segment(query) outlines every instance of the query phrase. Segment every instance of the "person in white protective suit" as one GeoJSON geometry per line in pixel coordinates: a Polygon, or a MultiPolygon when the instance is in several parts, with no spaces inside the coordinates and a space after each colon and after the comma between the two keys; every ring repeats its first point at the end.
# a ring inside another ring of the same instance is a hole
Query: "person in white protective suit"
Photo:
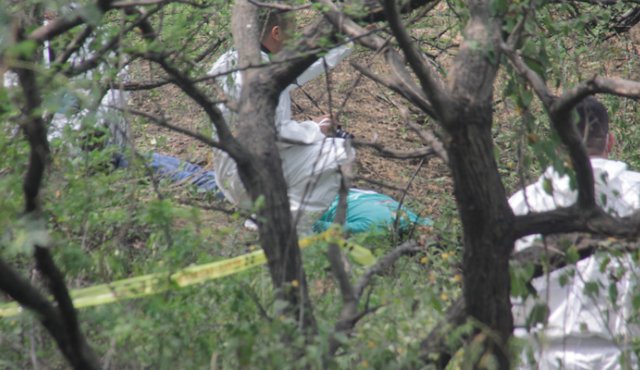
{"type": "MultiPolygon", "coordinates": [[[[534,280],[532,284],[537,292],[537,297],[523,302],[513,298],[513,310],[517,336],[526,338],[531,346],[534,363],[525,358],[520,368],[555,369],[632,369],[638,366],[637,356],[632,347],[632,341],[640,336],[640,328],[632,323],[632,301],[635,291],[636,274],[640,271],[630,255],[620,257],[598,254],[534,280]],[[540,324],[527,330],[523,327],[534,305],[547,304],[549,315],[545,325],[540,324]]],[[[599,206],[612,215],[623,217],[629,215],[640,208],[640,173],[629,171],[625,163],[607,159],[614,142],[613,136],[608,130],[608,115],[605,107],[593,97],[588,97],[576,107],[579,118],[578,128],[584,137],[594,174],[596,197],[599,206]]],[[[517,216],[532,212],[540,212],[573,205],[577,198],[577,191],[571,188],[569,175],[560,175],[550,166],[537,182],[514,194],[508,201],[517,216]]],[[[516,244],[516,250],[523,250],[531,245],[540,235],[521,238],[516,244]]]]}
{"type": "MultiPolygon", "coordinates": [[[[82,102],[91,102],[95,100],[96,92],[85,88],[81,88],[65,92],[62,96],[62,101],[58,109],[54,114],[48,129],[48,140],[61,138],[66,127],[79,131],[87,117],[89,122],[95,122],[95,127],[105,129],[107,136],[105,140],[105,145],[113,145],[123,150],[128,140],[129,127],[121,109],[127,106],[128,93],[112,83],[100,98],[99,104],[92,103],[88,104],[82,102]]],[[[90,50],[90,44],[95,41],[89,36],[78,50],[71,55],[67,61],[70,66],[75,67],[79,66],[85,61],[93,57],[94,53],[90,50]]],[[[95,71],[90,70],[73,78],[71,82],[81,85],[94,79],[95,71]]],[[[103,60],[96,68],[98,75],[104,75],[110,66],[103,60]]],[[[128,78],[128,70],[126,66],[118,70],[118,80],[125,82],[128,78]]],[[[45,41],[45,64],[47,68],[52,62],[50,58],[50,44],[45,41]]],[[[112,51],[105,59],[115,59],[115,55],[112,51]]],[[[118,153],[116,161],[122,161],[122,153],[118,153]]]]}
{"type": "MultiPolygon", "coordinates": [[[[351,162],[355,154],[344,138],[326,136],[333,130],[333,123],[327,118],[299,122],[292,120],[290,91],[306,83],[324,72],[324,65],[332,68],[350,53],[351,45],[338,47],[329,51],[323,58],[317,61],[298,77],[294,83],[286,88],[280,95],[275,117],[279,152],[282,162],[284,177],[287,183],[290,206],[294,217],[298,222],[298,229],[304,232],[308,231],[315,215],[321,214],[334,200],[338,192],[340,181],[339,166],[351,162]]],[[[245,210],[251,209],[252,203],[242,184],[234,161],[224,152],[217,150],[213,161],[217,184],[228,201],[245,210]]],[[[279,52],[283,47],[294,24],[290,14],[266,11],[259,16],[262,30],[261,44],[262,48],[261,54],[263,62],[268,63],[271,55],[279,52]]],[[[209,75],[220,75],[217,81],[227,95],[234,99],[239,97],[242,84],[241,72],[235,69],[239,64],[237,51],[231,50],[221,56],[209,71],[209,75]]],[[[226,105],[219,106],[227,122],[233,131],[235,115],[226,105]]]]}
{"type": "MultiPolygon", "coordinates": [[[[66,129],[79,130],[84,121],[95,122],[95,128],[104,128],[107,135],[105,144],[123,148],[127,142],[128,130],[128,124],[120,109],[126,106],[128,94],[117,86],[110,85],[106,92],[100,91],[100,99],[99,104],[92,103],[96,96],[96,91],[92,91],[86,88],[87,82],[93,80],[94,72],[90,70],[71,79],[69,85],[84,86],[80,88],[65,88],[63,92],[55,91],[45,97],[45,103],[56,107],[55,111],[47,128],[47,139],[50,141],[62,138],[66,129]]],[[[90,44],[95,41],[89,36],[79,49],[70,55],[66,62],[72,67],[77,67],[94,55],[90,48],[90,44]]],[[[49,41],[44,42],[43,64],[47,69],[53,62],[52,58],[54,54],[49,41]]],[[[17,74],[11,72],[6,72],[3,79],[4,88],[11,88],[17,86],[18,82],[17,74]]],[[[99,75],[105,74],[108,67],[103,60],[97,68],[99,75]]],[[[119,69],[118,76],[120,80],[127,80],[127,67],[119,69]]],[[[124,164],[120,152],[114,159],[116,166],[124,164]]],[[[71,4],[63,9],[63,12],[75,8],[77,4],[71,4]]],[[[45,18],[52,18],[55,13],[46,11],[45,18]]],[[[116,55],[109,53],[108,58],[113,59],[116,55]]],[[[44,26],[49,22],[45,19],[44,26]]],[[[71,148],[75,151],[79,148],[71,148]]]]}

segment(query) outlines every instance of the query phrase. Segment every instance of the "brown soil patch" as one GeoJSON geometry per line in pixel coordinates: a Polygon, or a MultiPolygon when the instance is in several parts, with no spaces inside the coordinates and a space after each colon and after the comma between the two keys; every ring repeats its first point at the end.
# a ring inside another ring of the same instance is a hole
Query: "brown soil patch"
{"type": "MultiPolygon", "coordinates": [[[[364,77],[358,79],[359,74],[349,63],[354,61],[367,66],[370,53],[355,52],[330,73],[332,106],[334,113],[344,102],[344,109],[339,121],[346,130],[367,141],[375,141],[395,150],[411,150],[422,146],[418,137],[403,124],[398,106],[406,106],[404,100],[387,89],[364,77]]],[[[398,160],[381,157],[374,149],[360,147],[357,151],[357,176],[376,181],[357,180],[353,185],[360,188],[371,189],[390,195],[398,199],[402,197],[403,189],[408,189],[404,202],[425,216],[437,217],[440,213],[440,200],[442,196],[450,197],[451,184],[446,166],[437,158],[429,159],[420,167],[420,160],[398,160]],[[409,181],[417,170],[416,176],[409,186],[409,181]]],[[[131,96],[131,104],[142,110],[158,116],[163,116],[172,124],[201,133],[210,132],[210,124],[200,108],[174,86],[168,85],[153,92],[134,92],[131,96]]],[[[138,127],[133,134],[138,149],[142,151],[152,150],[171,155],[211,168],[212,151],[206,145],[189,137],[149,124],[138,127]]],[[[294,119],[303,120],[329,113],[329,98],[325,76],[320,77],[292,93],[294,119]]],[[[146,65],[136,67],[136,80],[151,80],[159,72],[146,65]]],[[[385,66],[379,58],[373,62],[372,70],[384,73],[385,66]]]]}

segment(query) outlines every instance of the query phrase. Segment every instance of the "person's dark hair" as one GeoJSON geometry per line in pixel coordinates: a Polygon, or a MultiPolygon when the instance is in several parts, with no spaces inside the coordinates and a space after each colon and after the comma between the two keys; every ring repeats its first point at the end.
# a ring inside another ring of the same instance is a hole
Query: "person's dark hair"
{"type": "Polygon", "coordinates": [[[583,138],[589,154],[599,154],[605,151],[607,144],[609,129],[609,118],[606,107],[595,98],[590,95],[575,107],[579,117],[578,125],[578,129],[583,138]]]}
{"type": "Polygon", "coordinates": [[[286,17],[287,11],[280,10],[262,7],[258,11],[258,24],[260,32],[260,40],[264,39],[265,36],[270,32],[273,27],[278,26],[284,28],[286,24],[286,17]]]}

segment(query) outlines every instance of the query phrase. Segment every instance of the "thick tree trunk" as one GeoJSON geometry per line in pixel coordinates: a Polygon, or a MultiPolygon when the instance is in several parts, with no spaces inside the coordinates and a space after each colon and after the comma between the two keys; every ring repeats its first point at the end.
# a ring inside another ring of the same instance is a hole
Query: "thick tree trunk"
{"type": "Polygon", "coordinates": [[[493,148],[491,138],[491,106],[488,102],[480,106],[472,106],[460,107],[459,122],[466,122],[451,132],[449,155],[450,164],[454,181],[454,188],[464,233],[463,278],[463,293],[467,314],[478,321],[492,332],[486,337],[485,351],[495,355],[501,369],[509,369],[508,352],[505,345],[513,330],[510,299],[509,258],[513,243],[513,226],[514,216],[508,204],[493,155],[493,148]]]}
{"type": "MultiPolygon", "coordinates": [[[[465,30],[465,40],[455,61],[449,81],[451,107],[445,112],[443,122],[449,136],[449,163],[454,181],[454,189],[464,234],[463,277],[463,295],[467,315],[480,323],[479,331],[489,330],[488,335],[483,335],[484,353],[494,355],[501,369],[509,369],[509,359],[506,343],[512,334],[513,326],[510,299],[509,258],[514,242],[513,232],[514,216],[509,206],[494,157],[493,144],[491,133],[492,119],[493,86],[499,65],[501,32],[500,18],[492,14],[488,0],[468,0],[471,16],[465,30]]],[[[481,368],[489,357],[483,355],[474,362],[475,368],[481,368]]]]}
{"type": "MultiPolygon", "coordinates": [[[[257,213],[261,247],[265,253],[277,298],[288,304],[282,313],[297,320],[301,328],[308,334],[315,332],[316,326],[308,293],[308,289],[296,233],[291,214],[287,191],[287,187],[282,168],[282,163],[276,143],[277,135],[275,121],[275,114],[280,94],[289,83],[314,61],[310,57],[289,65],[283,64],[262,68],[245,70],[242,74],[243,82],[242,91],[238,100],[237,119],[238,125],[236,138],[241,147],[236,148],[234,157],[240,177],[253,202],[263,198],[264,203],[257,213]]],[[[260,64],[261,60],[256,12],[257,8],[245,0],[239,0],[235,3],[232,24],[234,39],[241,63],[260,64]]]]}
{"type": "Polygon", "coordinates": [[[267,257],[270,274],[278,297],[288,303],[285,313],[292,315],[304,329],[315,330],[315,322],[308,294],[307,284],[300,253],[295,226],[292,219],[287,192],[287,186],[282,169],[282,163],[276,143],[276,134],[274,122],[279,90],[264,76],[255,76],[259,78],[250,78],[241,98],[238,114],[239,122],[237,139],[246,151],[247,160],[237,161],[240,176],[251,198],[255,200],[262,198],[265,204],[257,213],[261,245],[267,257]]]}

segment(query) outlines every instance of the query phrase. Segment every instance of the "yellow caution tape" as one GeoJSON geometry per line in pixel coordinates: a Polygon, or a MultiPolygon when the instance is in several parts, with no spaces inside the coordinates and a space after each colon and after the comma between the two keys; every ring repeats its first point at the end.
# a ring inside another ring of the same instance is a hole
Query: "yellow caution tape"
{"type": "MultiPolygon", "coordinates": [[[[111,303],[118,301],[142,297],[163,292],[171,288],[180,288],[239,273],[266,263],[266,259],[263,250],[254,252],[224,260],[185,268],[174,273],[154,273],[79,289],[72,290],[70,294],[75,308],[81,308],[111,303]]],[[[333,227],[323,233],[304,238],[299,241],[300,248],[305,248],[318,242],[335,243],[348,252],[355,262],[362,265],[370,265],[375,262],[375,258],[369,250],[354,243],[349,242],[342,238],[339,227],[333,227]]],[[[15,302],[0,305],[0,317],[7,317],[19,315],[23,309],[15,302]]]]}

